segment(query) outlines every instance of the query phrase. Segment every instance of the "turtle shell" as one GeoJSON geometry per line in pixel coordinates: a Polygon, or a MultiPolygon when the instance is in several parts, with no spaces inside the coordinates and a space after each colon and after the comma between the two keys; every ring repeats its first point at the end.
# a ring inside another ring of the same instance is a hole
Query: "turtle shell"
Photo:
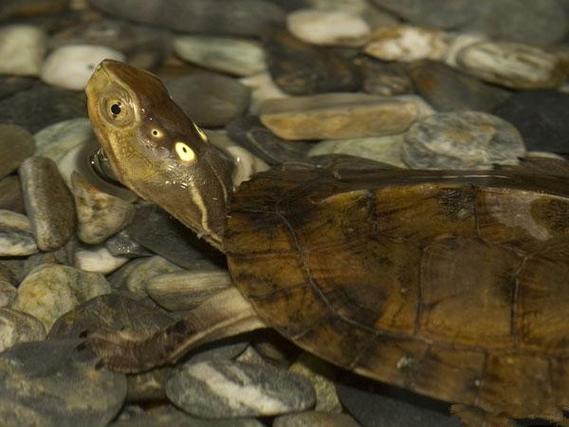
{"type": "Polygon", "coordinates": [[[319,168],[303,165],[288,165],[260,174],[240,187],[231,205],[225,242],[229,266],[235,283],[263,320],[299,346],[335,364],[370,377],[443,400],[476,406],[492,413],[505,413],[515,417],[558,417],[561,408],[569,408],[569,180],[565,172],[545,177],[514,169],[491,172],[462,172],[319,168]]]}

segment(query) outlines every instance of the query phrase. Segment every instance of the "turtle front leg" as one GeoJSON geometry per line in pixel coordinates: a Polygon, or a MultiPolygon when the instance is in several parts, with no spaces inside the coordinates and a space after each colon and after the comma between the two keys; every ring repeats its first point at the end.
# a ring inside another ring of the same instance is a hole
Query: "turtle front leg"
{"type": "Polygon", "coordinates": [[[99,330],[88,335],[86,339],[86,346],[96,353],[102,365],[112,370],[127,373],[133,373],[142,372],[162,365],[173,364],[190,350],[208,342],[250,331],[266,327],[263,321],[259,319],[248,301],[244,299],[236,288],[230,287],[209,298],[196,308],[188,313],[185,318],[152,335],[129,331],[121,331],[99,330]]]}

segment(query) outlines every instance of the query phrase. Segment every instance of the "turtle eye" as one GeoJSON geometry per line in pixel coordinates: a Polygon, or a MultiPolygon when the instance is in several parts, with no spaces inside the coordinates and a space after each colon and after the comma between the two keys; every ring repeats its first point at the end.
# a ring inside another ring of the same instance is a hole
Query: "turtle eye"
{"type": "Polygon", "coordinates": [[[129,104],[118,97],[117,98],[113,97],[104,101],[102,107],[104,115],[108,121],[116,125],[125,125],[129,123],[132,119],[132,115],[131,108],[129,104]]]}
{"type": "Polygon", "coordinates": [[[120,114],[122,110],[120,101],[112,104],[110,109],[113,116],[116,116],[120,114]]]}
{"type": "Polygon", "coordinates": [[[186,143],[182,142],[176,142],[175,145],[175,151],[179,159],[185,162],[192,162],[194,161],[196,157],[195,153],[186,143]]]}

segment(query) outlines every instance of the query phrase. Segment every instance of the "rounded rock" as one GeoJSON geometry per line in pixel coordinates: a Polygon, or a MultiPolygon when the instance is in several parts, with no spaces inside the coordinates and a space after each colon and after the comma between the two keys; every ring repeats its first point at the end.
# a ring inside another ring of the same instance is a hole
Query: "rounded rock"
{"type": "Polygon", "coordinates": [[[40,341],[46,339],[46,331],[44,326],[39,320],[32,316],[16,310],[8,308],[0,308],[0,353],[19,343],[34,341],[40,341]]]}
{"type": "Polygon", "coordinates": [[[40,29],[34,26],[26,25],[11,25],[0,28],[0,59],[0,74],[21,75],[27,75],[36,76],[39,74],[46,48],[47,38],[44,32],[40,29]]]}
{"type": "Polygon", "coordinates": [[[29,219],[24,215],[7,210],[0,209],[0,256],[24,256],[31,255],[38,252],[37,245],[33,235],[29,219]]]}
{"type": "Polygon", "coordinates": [[[25,159],[33,155],[35,150],[35,144],[34,137],[25,129],[19,126],[7,124],[0,124],[0,179],[15,171],[25,159]]]}
{"type": "Polygon", "coordinates": [[[422,120],[414,124],[405,135],[405,142],[403,146],[403,161],[412,168],[421,169],[492,169],[494,165],[515,165],[526,152],[523,140],[516,128],[507,122],[495,116],[479,112],[459,112],[455,113],[439,113],[422,120]]]}
{"type": "Polygon", "coordinates": [[[46,59],[42,67],[41,74],[41,79],[45,82],[52,85],[72,90],[83,90],[96,65],[104,59],[113,59],[119,61],[124,61],[125,57],[122,53],[103,46],[83,45],[67,45],[59,48],[53,51],[46,59]]]}
{"type": "Polygon", "coordinates": [[[57,163],[70,151],[78,146],[87,144],[94,136],[91,128],[90,121],[86,118],[76,118],[56,123],[42,129],[34,135],[36,143],[36,155],[49,158],[57,163]]]}
{"type": "Polygon", "coordinates": [[[368,25],[363,19],[358,16],[338,11],[325,11],[313,9],[305,9],[296,11],[288,15],[287,20],[287,26],[289,31],[298,38],[308,43],[325,46],[337,46],[356,47],[363,46],[369,38],[371,33],[368,25]]]}
{"type": "Polygon", "coordinates": [[[174,372],[166,386],[166,394],[174,404],[190,414],[206,418],[222,418],[250,416],[269,416],[301,411],[313,407],[315,400],[314,390],[308,381],[301,377],[270,366],[218,360],[184,365],[174,372]]]}

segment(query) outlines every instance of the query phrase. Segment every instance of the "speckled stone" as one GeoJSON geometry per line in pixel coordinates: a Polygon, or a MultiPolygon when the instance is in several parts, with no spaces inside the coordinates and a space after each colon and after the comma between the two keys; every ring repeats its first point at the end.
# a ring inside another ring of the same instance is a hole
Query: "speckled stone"
{"type": "Polygon", "coordinates": [[[17,296],[17,289],[15,286],[17,283],[16,279],[13,273],[6,267],[2,264],[0,264],[0,308],[8,308],[12,306],[17,296]]]}
{"type": "Polygon", "coordinates": [[[128,262],[129,258],[118,256],[113,256],[104,245],[89,245],[77,244],[73,256],[73,265],[78,269],[94,273],[107,274],[112,272],[128,262]]]}
{"type": "Polygon", "coordinates": [[[354,14],[338,11],[325,11],[314,9],[303,9],[293,12],[287,16],[287,28],[297,38],[311,44],[327,46],[337,46],[358,47],[364,45],[369,38],[371,32],[367,23],[360,17],[354,14]]]}
{"type": "Polygon", "coordinates": [[[369,55],[382,60],[408,62],[424,59],[441,60],[445,55],[448,49],[448,40],[446,34],[441,31],[404,25],[400,25],[377,29],[372,35],[370,40],[364,48],[364,52],[369,55]]]}
{"type": "Polygon", "coordinates": [[[173,45],[176,53],[184,60],[199,65],[203,67],[237,76],[249,76],[258,73],[263,72],[266,68],[265,56],[262,48],[257,42],[241,39],[202,36],[198,35],[184,35],[174,38],[173,45]]]}
{"type": "Polygon", "coordinates": [[[35,150],[35,144],[34,137],[27,131],[20,126],[5,124],[0,124],[0,179],[16,170],[25,159],[33,155],[35,150]]]}
{"type": "Polygon", "coordinates": [[[132,219],[134,215],[135,209],[132,204],[121,199],[103,192],[92,185],[78,173],[74,172],[71,179],[77,214],[78,224],[78,236],[84,242],[90,244],[99,244],[125,227],[132,219]]]}
{"type": "Polygon", "coordinates": [[[7,210],[0,209],[0,256],[26,256],[38,252],[37,244],[33,235],[30,222],[28,218],[21,214],[7,210]]]}
{"type": "Polygon", "coordinates": [[[222,269],[211,269],[204,270],[179,271],[166,274],[158,274],[147,279],[146,282],[145,292],[158,304],[165,309],[172,311],[176,311],[191,310],[199,305],[208,298],[222,290],[231,286],[232,282],[228,272],[222,269]]]}
{"type": "Polygon", "coordinates": [[[97,359],[90,353],[75,350],[82,341],[76,340],[50,340],[18,344],[0,355],[0,418],[5,427],[25,426],[70,427],[78,426],[91,427],[107,425],[119,411],[123,404],[126,394],[126,383],[125,376],[108,370],[96,368],[97,359]]]}
{"type": "Polygon", "coordinates": [[[401,158],[401,155],[404,142],[404,134],[398,134],[381,137],[374,137],[353,139],[333,140],[327,140],[317,143],[308,153],[309,157],[331,154],[345,154],[368,159],[388,164],[396,167],[405,168],[407,167],[401,158]]]}
{"type": "Polygon", "coordinates": [[[153,252],[184,268],[191,267],[195,259],[201,259],[207,254],[220,257],[219,253],[213,250],[209,245],[199,238],[190,230],[163,210],[155,205],[145,205],[138,208],[132,222],[126,230],[131,239],[153,252]]]}
{"type": "Polygon", "coordinates": [[[99,274],[86,272],[62,265],[45,264],[37,267],[29,273],[19,287],[16,301],[12,308],[32,315],[42,322],[48,331],[56,320],[62,315],[68,312],[83,302],[102,294],[110,293],[110,286],[103,276],[99,274]]]}
{"type": "Polygon", "coordinates": [[[28,25],[10,25],[0,28],[0,59],[0,74],[21,75],[26,75],[35,76],[39,74],[46,48],[47,38],[45,33],[40,29],[34,26],[28,25]]]}
{"type": "Polygon", "coordinates": [[[20,213],[25,213],[24,204],[19,177],[14,175],[13,175],[0,179],[0,209],[5,209],[20,213]]]}
{"type": "Polygon", "coordinates": [[[492,169],[495,164],[509,165],[518,164],[518,158],[524,157],[526,151],[523,140],[516,128],[507,122],[495,116],[479,112],[458,112],[456,113],[439,113],[418,122],[412,126],[406,134],[402,154],[404,162],[412,168],[421,169],[492,169]]]}
{"type": "Polygon", "coordinates": [[[68,45],[56,49],[50,53],[43,63],[40,76],[43,81],[51,85],[60,87],[71,90],[83,90],[96,66],[100,62],[104,59],[111,59],[119,61],[125,61],[125,57],[122,53],[110,48],[104,46],[84,45],[68,45]]]}
{"type": "Polygon", "coordinates": [[[106,249],[115,257],[138,258],[152,255],[152,253],[148,251],[141,245],[131,239],[127,232],[124,230],[108,238],[105,242],[106,249]]]}
{"type": "Polygon", "coordinates": [[[536,47],[508,42],[481,42],[467,47],[458,53],[457,62],[461,69],[483,80],[515,89],[522,90],[559,87],[565,80],[565,75],[561,63],[556,56],[536,47]]]}
{"type": "Polygon", "coordinates": [[[309,411],[304,413],[286,415],[276,418],[273,423],[272,427],[358,427],[361,425],[347,414],[332,414],[324,412],[319,412],[309,411]]]}
{"type": "Polygon", "coordinates": [[[298,161],[303,159],[309,150],[313,147],[312,143],[300,141],[296,141],[292,144],[278,137],[274,134],[262,124],[257,116],[245,116],[230,123],[226,128],[228,134],[232,139],[245,148],[271,165],[278,164],[288,161],[298,161]]]}
{"type": "Polygon", "coordinates": [[[377,95],[388,96],[407,94],[413,93],[413,84],[407,73],[407,65],[397,62],[387,62],[364,56],[357,59],[357,63],[361,66],[363,77],[363,90],[368,93],[377,95]]]}
{"type": "Polygon", "coordinates": [[[36,143],[36,155],[49,158],[56,162],[60,161],[69,151],[76,147],[87,143],[90,139],[95,138],[88,118],[76,118],[74,119],[66,120],[49,126],[41,130],[34,135],[36,143]]]}
{"type": "Polygon", "coordinates": [[[268,1],[260,0],[225,0],[222,8],[210,0],[193,0],[189,2],[182,0],[172,0],[165,3],[160,0],[146,0],[143,4],[136,0],[125,0],[118,2],[111,0],[91,0],[92,5],[116,17],[124,19],[182,32],[252,36],[259,36],[266,26],[284,22],[284,11],[277,6],[268,1]]]}
{"type": "Polygon", "coordinates": [[[262,427],[265,425],[258,420],[245,418],[225,420],[206,420],[190,416],[172,406],[166,406],[132,418],[127,420],[122,420],[111,424],[110,427],[162,427],[166,426],[175,427],[262,427]]]}
{"type": "Polygon", "coordinates": [[[387,98],[365,94],[324,94],[310,97],[299,97],[265,101],[261,107],[261,122],[279,137],[290,140],[333,139],[358,138],[373,136],[381,136],[401,133],[408,129],[419,118],[429,115],[432,111],[429,106],[418,98],[412,96],[387,98]]]}
{"type": "Polygon", "coordinates": [[[462,111],[466,110],[490,112],[511,96],[510,92],[495,86],[486,84],[478,79],[463,73],[440,62],[427,61],[416,65],[410,69],[409,75],[417,92],[431,105],[438,111],[462,111]]]}
{"type": "Polygon", "coordinates": [[[251,416],[267,416],[299,411],[310,408],[314,403],[315,395],[310,383],[302,377],[265,365],[253,365],[244,363],[227,361],[205,361],[205,362],[185,364],[175,371],[166,386],[167,396],[174,404],[190,414],[205,418],[221,418],[251,416]]]}
{"type": "Polygon", "coordinates": [[[24,161],[19,169],[19,175],[21,180],[26,210],[29,216],[38,247],[42,250],[47,251],[61,248],[71,237],[75,231],[76,224],[75,209],[72,195],[60,175],[54,162],[48,158],[38,157],[31,157],[24,161]]]}
{"type": "Polygon", "coordinates": [[[297,39],[285,31],[273,30],[266,34],[263,40],[269,71],[276,85],[287,94],[296,95],[307,95],[331,92],[344,92],[357,91],[361,86],[361,78],[359,70],[352,62],[333,50],[307,44],[297,39]]]}
{"type": "Polygon", "coordinates": [[[44,325],[38,320],[32,316],[16,310],[8,308],[0,308],[0,353],[10,348],[19,343],[33,341],[40,341],[46,338],[46,331],[44,325]]]}
{"type": "Polygon", "coordinates": [[[49,339],[57,339],[78,338],[86,331],[90,332],[100,329],[145,331],[153,333],[169,325],[175,320],[165,311],[134,299],[129,296],[114,293],[97,296],[85,302],[58,318],[49,332],[49,339]]]}
{"type": "Polygon", "coordinates": [[[529,150],[548,151],[562,153],[569,153],[569,95],[550,90],[523,92],[513,96],[494,110],[493,114],[513,124],[520,132],[529,150]]]}
{"type": "Polygon", "coordinates": [[[17,124],[30,132],[34,133],[50,125],[67,119],[86,116],[85,101],[85,96],[81,93],[75,93],[59,88],[51,87],[41,83],[37,83],[28,90],[22,91],[5,98],[0,101],[0,122],[5,123],[17,124]]]}
{"type": "Polygon", "coordinates": [[[248,107],[250,99],[250,89],[233,79],[225,76],[210,73],[197,73],[170,80],[165,83],[168,90],[173,99],[198,125],[206,127],[221,127],[245,113],[248,107]]]}

